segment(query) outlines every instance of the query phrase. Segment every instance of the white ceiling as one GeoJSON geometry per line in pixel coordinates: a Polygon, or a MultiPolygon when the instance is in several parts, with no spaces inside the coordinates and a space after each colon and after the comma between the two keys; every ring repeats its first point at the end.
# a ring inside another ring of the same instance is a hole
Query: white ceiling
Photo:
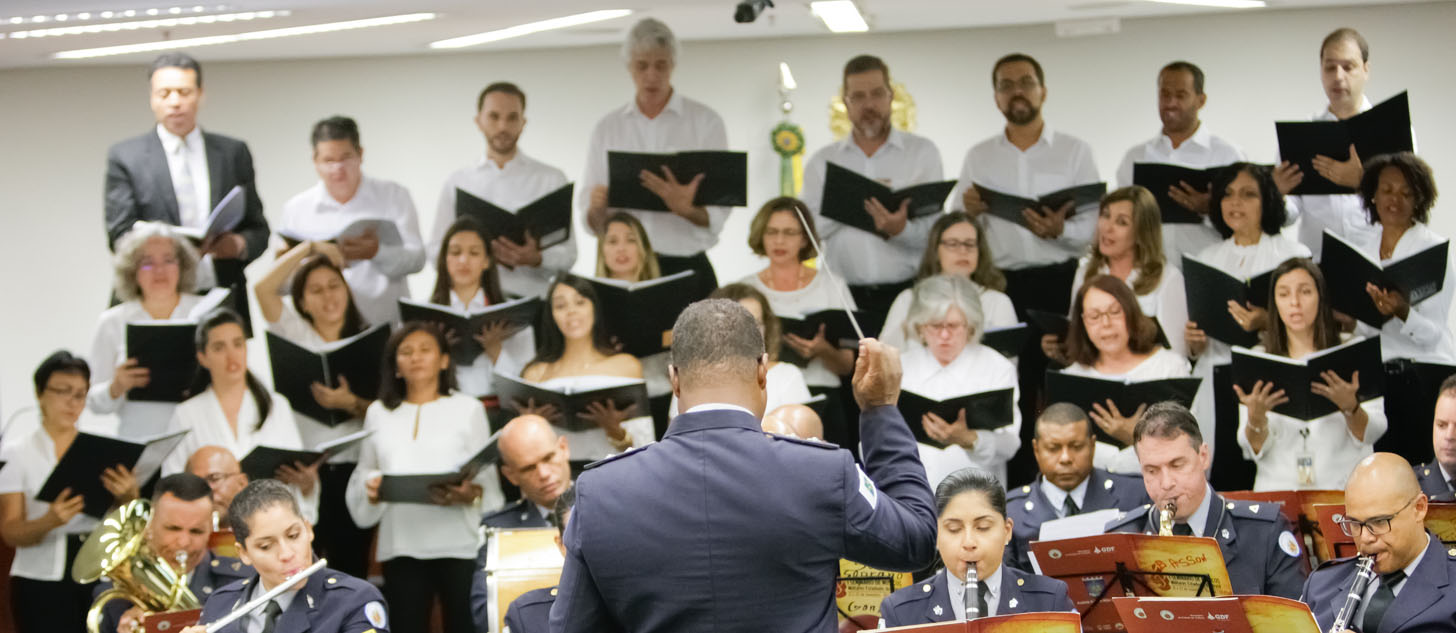
{"type": "MultiPolygon", "coordinates": [[[[623,30],[641,16],[654,16],[668,23],[682,40],[756,38],[827,34],[827,30],[808,12],[808,0],[780,0],[753,24],[736,24],[731,17],[737,0],[657,0],[645,5],[642,0],[541,0],[519,1],[495,0],[5,0],[0,3],[0,32],[97,22],[77,22],[31,24],[30,16],[157,8],[205,6],[214,14],[221,3],[223,13],[286,9],[292,12],[289,16],[264,20],[109,33],[0,40],[0,68],[89,64],[131,64],[148,62],[156,53],[143,53],[81,61],[56,61],[50,57],[58,51],[214,35],[419,12],[437,12],[439,17],[431,21],[342,32],[202,47],[190,51],[205,61],[432,54],[428,42],[581,12],[611,8],[635,9],[634,16],[553,32],[537,34],[467,49],[474,51],[582,46],[620,42],[623,30]],[[26,17],[24,25],[9,24],[9,17],[26,17]]],[[[1096,18],[1177,15],[1223,10],[1135,0],[858,0],[874,31],[890,32],[1037,23],[1096,18]]],[[[1345,5],[1399,4],[1412,0],[1269,0],[1269,9],[1345,5]]]]}

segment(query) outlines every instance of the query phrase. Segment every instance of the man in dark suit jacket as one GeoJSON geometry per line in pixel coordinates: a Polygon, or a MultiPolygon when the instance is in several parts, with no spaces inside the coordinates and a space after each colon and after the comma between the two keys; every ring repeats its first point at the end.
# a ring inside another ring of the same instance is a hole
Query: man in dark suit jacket
{"type": "Polygon", "coordinates": [[[1029,555],[1029,543],[1037,539],[1044,522],[1084,513],[1107,509],[1128,510],[1150,502],[1140,477],[1117,474],[1093,467],[1095,436],[1085,411],[1071,403],[1054,403],[1045,409],[1035,423],[1032,447],[1041,474],[1031,483],[1009,491],[1007,513],[1013,520],[1013,539],[1006,549],[1005,564],[1026,571],[1033,571],[1029,555]]]}
{"type": "Polygon", "coordinates": [[[857,467],[850,452],[829,444],[762,432],[768,362],[757,322],[735,301],[706,299],[684,309],[674,326],[669,377],[682,409],[661,441],[593,464],[577,479],[575,508],[566,528],[567,556],[550,621],[556,633],[631,631],[642,633],[725,630],[782,632],[835,630],[834,581],[841,557],[893,572],[924,569],[936,555],[935,505],[911,432],[896,408],[901,374],[897,352],[872,339],[862,340],[852,384],[859,406],[864,469],[857,467]]]}
{"type": "Polygon", "coordinates": [[[246,265],[265,251],[270,233],[256,188],[252,157],[245,142],[225,136],[199,131],[195,117],[202,97],[201,66],[187,54],[172,52],[158,57],[150,68],[151,105],[158,127],[114,145],[108,150],[105,186],[105,221],[110,247],[139,219],[201,229],[214,206],[236,185],[244,187],[245,215],[238,227],[201,246],[204,254],[211,254],[215,260],[239,260],[246,265]],[[185,166],[194,186],[181,192],[188,209],[179,208],[178,188],[172,176],[185,166]],[[205,200],[196,195],[205,183],[208,194],[205,200]],[[179,156],[176,152],[191,152],[191,160],[179,156]]]}
{"type": "MultiPolygon", "coordinates": [[[[1445,546],[1424,524],[1428,503],[1406,459],[1390,453],[1376,453],[1360,461],[1351,474],[1345,490],[1345,515],[1340,528],[1353,535],[1361,555],[1373,556],[1376,579],[1369,583],[1346,629],[1366,633],[1407,633],[1456,630],[1456,548],[1445,546]]],[[[1358,557],[1329,561],[1311,573],[1301,599],[1309,605],[1322,631],[1330,630],[1352,587],[1358,557]]]]}

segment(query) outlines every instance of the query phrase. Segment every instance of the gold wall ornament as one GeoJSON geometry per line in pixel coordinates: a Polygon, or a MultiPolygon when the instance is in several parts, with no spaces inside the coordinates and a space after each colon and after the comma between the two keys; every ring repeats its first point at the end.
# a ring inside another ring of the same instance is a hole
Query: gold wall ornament
{"type": "MultiPolygon", "coordinates": [[[[893,97],[890,118],[892,127],[907,132],[913,132],[917,124],[916,103],[908,90],[901,82],[892,82],[893,97]]],[[[841,95],[831,97],[829,125],[831,133],[836,140],[841,140],[849,135],[852,126],[848,116],[846,106],[841,95]]]]}

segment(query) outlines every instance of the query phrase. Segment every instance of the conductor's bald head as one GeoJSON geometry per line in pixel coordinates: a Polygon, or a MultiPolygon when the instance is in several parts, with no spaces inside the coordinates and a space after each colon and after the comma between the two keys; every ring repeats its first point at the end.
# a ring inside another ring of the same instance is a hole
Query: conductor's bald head
{"type": "Polygon", "coordinates": [[[746,408],[760,418],[763,414],[767,366],[764,343],[758,324],[751,314],[736,301],[724,299],[710,299],[691,304],[678,317],[672,331],[670,377],[674,392],[680,400],[680,410],[686,411],[699,404],[712,403],[734,404],[746,408]]]}

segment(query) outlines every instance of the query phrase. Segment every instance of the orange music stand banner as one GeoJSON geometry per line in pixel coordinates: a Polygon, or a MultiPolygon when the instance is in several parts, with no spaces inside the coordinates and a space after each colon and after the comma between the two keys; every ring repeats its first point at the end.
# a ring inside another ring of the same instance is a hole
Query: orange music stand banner
{"type": "Polygon", "coordinates": [[[152,633],[176,633],[189,626],[197,624],[202,612],[201,608],[188,610],[148,614],[141,619],[140,629],[152,633]]]}
{"type": "Polygon", "coordinates": [[[1125,626],[1126,633],[1163,633],[1171,630],[1180,633],[1320,633],[1317,622],[1308,606],[1301,602],[1274,596],[1258,595],[1241,595],[1227,597],[1209,598],[1117,597],[1113,602],[1125,626]]]}
{"type": "Polygon", "coordinates": [[[884,571],[851,561],[841,559],[835,587],[835,598],[840,630],[868,630],[877,628],[880,615],[880,603],[894,591],[913,584],[912,574],[905,572],[901,573],[884,571]]]}
{"type": "Polygon", "coordinates": [[[1220,493],[1225,499],[1281,504],[1281,511],[1290,522],[1305,538],[1306,544],[1310,552],[1315,554],[1318,563],[1329,559],[1322,556],[1329,548],[1325,542],[1326,534],[1319,523],[1318,514],[1315,507],[1322,504],[1344,504],[1344,492],[1339,490],[1289,490],[1260,492],[1241,491],[1220,493]]]}
{"type": "Polygon", "coordinates": [[[915,625],[884,629],[884,631],[927,633],[1080,633],[1080,615],[1070,612],[1032,612],[982,618],[970,621],[915,625]]]}

